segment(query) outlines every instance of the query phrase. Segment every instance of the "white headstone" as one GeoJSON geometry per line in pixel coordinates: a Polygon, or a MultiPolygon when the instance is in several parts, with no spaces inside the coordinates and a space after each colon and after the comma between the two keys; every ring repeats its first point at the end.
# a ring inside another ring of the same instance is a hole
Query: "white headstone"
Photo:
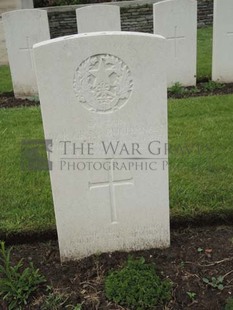
{"type": "Polygon", "coordinates": [[[111,5],[92,5],[77,9],[76,8],[77,25],[78,29],[78,33],[96,32],[101,31],[120,31],[121,29],[120,9],[119,6],[111,5]]]}
{"type": "Polygon", "coordinates": [[[212,80],[227,83],[233,82],[233,0],[214,0],[214,14],[213,37],[213,47],[212,70],[212,80]]]}
{"type": "Polygon", "coordinates": [[[2,65],[6,65],[8,64],[7,49],[6,51],[5,38],[3,28],[3,23],[1,19],[0,20],[0,66],[2,65]]]}
{"type": "Polygon", "coordinates": [[[35,45],[34,50],[43,121],[46,139],[52,139],[53,149],[50,159],[52,163],[51,178],[61,257],[62,261],[70,259],[79,259],[94,253],[119,250],[132,250],[169,246],[169,208],[167,158],[166,146],[167,140],[167,112],[165,54],[165,38],[147,34],[114,32],[94,33],[70,36],[35,45]]]}
{"type": "Polygon", "coordinates": [[[34,10],[20,10],[8,12],[3,14],[3,20],[4,30],[9,61],[15,97],[20,98],[33,97],[38,95],[38,92],[34,65],[33,52],[32,48],[35,43],[50,39],[48,20],[47,13],[45,10],[34,10]]]}
{"type": "Polygon", "coordinates": [[[34,8],[34,4],[33,0],[20,0],[21,2],[21,8],[24,9],[33,9],[34,8]]]}
{"type": "Polygon", "coordinates": [[[164,36],[167,40],[167,72],[168,86],[171,86],[178,82],[185,86],[196,85],[196,61],[197,39],[197,0],[169,0],[156,3],[153,5],[154,23],[154,33],[164,36]]]}
{"type": "Polygon", "coordinates": [[[2,13],[4,13],[8,11],[17,10],[24,8],[33,8],[33,0],[0,0],[0,65],[8,65],[8,58],[5,40],[4,32],[3,30],[2,13]]]}
{"type": "Polygon", "coordinates": [[[22,8],[21,7],[19,0],[1,0],[0,3],[0,17],[1,15],[1,14],[6,12],[9,11],[14,10],[22,8]]]}

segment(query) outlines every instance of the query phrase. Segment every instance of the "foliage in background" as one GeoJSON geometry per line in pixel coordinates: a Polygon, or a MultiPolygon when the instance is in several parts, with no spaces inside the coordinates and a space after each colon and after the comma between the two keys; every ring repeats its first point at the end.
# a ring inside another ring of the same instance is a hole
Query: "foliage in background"
{"type": "Polygon", "coordinates": [[[107,298],[112,301],[123,306],[132,307],[135,309],[153,309],[156,305],[163,304],[171,298],[171,290],[172,286],[170,281],[166,280],[161,280],[157,274],[155,268],[152,264],[146,264],[144,258],[136,260],[130,258],[122,269],[117,271],[113,271],[106,277],[105,284],[105,293],[107,298]]]}
{"type": "MultiPolygon", "coordinates": [[[[83,4],[94,3],[111,2],[111,0],[34,0],[34,6],[35,8],[42,7],[58,6],[67,5],[74,5],[83,4]]],[[[117,0],[120,1],[124,1],[122,0],[117,0]]],[[[125,0],[128,1],[130,0],[125,0]]]]}
{"type": "Polygon", "coordinates": [[[40,276],[39,270],[34,268],[33,264],[31,262],[30,266],[24,269],[23,266],[23,260],[20,260],[16,265],[12,266],[10,262],[11,249],[7,250],[5,246],[4,242],[0,242],[0,295],[7,304],[8,310],[17,309],[23,309],[28,302],[32,294],[38,289],[39,285],[45,282],[45,278],[41,275],[40,276]]]}
{"type": "Polygon", "coordinates": [[[228,298],[227,302],[225,306],[224,310],[233,310],[233,298],[228,298]]]}

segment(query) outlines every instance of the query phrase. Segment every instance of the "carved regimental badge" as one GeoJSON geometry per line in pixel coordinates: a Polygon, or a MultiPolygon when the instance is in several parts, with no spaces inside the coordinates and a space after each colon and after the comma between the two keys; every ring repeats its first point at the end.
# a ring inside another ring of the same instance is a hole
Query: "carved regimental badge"
{"type": "Polygon", "coordinates": [[[75,73],[74,82],[74,89],[79,102],[87,109],[92,112],[103,113],[113,112],[123,107],[128,100],[132,92],[133,84],[131,73],[127,65],[119,58],[115,56],[107,54],[100,54],[89,57],[80,64],[75,73]]]}

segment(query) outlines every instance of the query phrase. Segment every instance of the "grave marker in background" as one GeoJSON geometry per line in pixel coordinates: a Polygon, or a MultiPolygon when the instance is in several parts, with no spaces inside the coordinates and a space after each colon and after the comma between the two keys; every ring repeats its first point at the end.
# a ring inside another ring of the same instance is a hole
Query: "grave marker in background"
{"type": "Polygon", "coordinates": [[[32,48],[35,43],[50,39],[48,20],[47,13],[45,10],[34,10],[20,10],[8,12],[3,14],[3,22],[9,61],[13,85],[14,93],[16,98],[24,98],[37,96],[38,92],[34,64],[33,53],[32,48]]]}
{"type": "Polygon", "coordinates": [[[20,0],[21,4],[21,8],[24,9],[33,9],[34,8],[34,4],[33,0],[20,0]]]}
{"type": "Polygon", "coordinates": [[[35,45],[34,52],[44,128],[46,139],[53,139],[53,148],[50,158],[54,167],[50,172],[59,240],[60,252],[62,261],[81,258],[95,253],[119,250],[135,250],[169,246],[169,208],[167,158],[166,146],[167,140],[167,92],[165,62],[165,38],[148,34],[120,32],[108,32],[106,33],[93,33],[60,38],[35,45]]]}
{"type": "Polygon", "coordinates": [[[121,27],[120,10],[119,6],[111,5],[92,5],[77,9],[76,8],[77,25],[78,29],[78,33],[94,32],[103,31],[121,31],[121,27]]]}
{"type": "Polygon", "coordinates": [[[233,83],[233,0],[215,0],[214,5],[214,14],[213,37],[213,47],[212,70],[212,80],[221,82],[226,83],[233,83]]]}
{"type": "Polygon", "coordinates": [[[197,38],[197,2],[194,0],[169,0],[156,3],[153,5],[154,25],[154,33],[163,36],[167,39],[167,72],[168,86],[171,86],[178,82],[185,86],[196,85],[196,60],[197,38]]]}
{"type": "Polygon", "coordinates": [[[3,30],[2,13],[4,13],[8,11],[17,10],[23,8],[33,8],[33,0],[4,0],[0,0],[0,65],[7,65],[8,63],[8,59],[5,41],[4,31],[3,30]],[[27,6],[30,5],[29,7],[27,6]]]}

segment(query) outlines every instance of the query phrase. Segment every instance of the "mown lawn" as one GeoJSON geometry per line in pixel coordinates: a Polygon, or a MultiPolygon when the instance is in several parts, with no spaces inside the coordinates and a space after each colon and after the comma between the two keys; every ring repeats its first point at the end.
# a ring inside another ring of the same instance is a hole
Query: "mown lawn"
{"type": "MultiPolygon", "coordinates": [[[[198,29],[198,38],[197,61],[197,77],[200,81],[201,80],[205,78],[211,78],[211,74],[212,52],[212,27],[205,27],[207,28],[198,29]]],[[[10,91],[12,91],[12,84],[10,75],[10,71],[8,66],[1,66],[0,69],[0,93],[10,91]]]]}
{"type": "MultiPolygon", "coordinates": [[[[214,214],[220,216],[226,215],[229,211],[233,212],[233,193],[232,189],[233,179],[232,169],[233,165],[233,145],[232,141],[233,123],[233,95],[205,97],[169,101],[169,133],[170,155],[170,202],[172,218],[176,217],[194,218],[199,215],[214,214]]],[[[30,172],[22,171],[20,166],[21,148],[21,140],[43,138],[43,134],[40,107],[27,108],[0,109],[0,127],[1,141],[0,164],[1,168],[0,179],[1,188],[0,221],[0,230],[4,232],[36,230],[55,228],[55,222],[49,177],[47,172],[30,172]]]]}
{"type": "Polygon", "coordinates": [[[13,89],[12,84],[10,70],[8,66],[0,66],[0,93],[7,92],[13,91],[11,90],[13,89]]]}
{"type": "Polygon", "coordinates": [[[212,27],[208,27],[204,28],[198,29],[197,34],[198,45],[197,50],[197,79],[200,80],[207,79],[205,78],[211,79],[212,63],[212,31],[213,31],[212,27]]]}
{"type": "Polygon", "coordinates": [[[52,228],[54,224],[54,216],[52,206],[52,202],[49,176],[47,172],[29,172],[21,170],[21,141],[24,139],[43,138],[43,133],[41,117],[39,108],[17,108],[13,109],[0,109],[0,127],[1,141],[0,164],[1,168],[0,179],[1,188],[0,221],[0,231],[18,231],[34,229],[43,229],[52,228]]]}
{"type": "Polygon", "coordinates": [[[210,213],[224,218],[229,212],[233,213],[233,193],[232,189],[233,179],[232,168],[233,170],[233,145],[232,141],[233,123],[233,95],[226,95],[222,96],[203,97],[180,100],[169,100],[169,133],[170,155],[170,203],[172,216],[184,216],[189,218],[210,213]]]}

